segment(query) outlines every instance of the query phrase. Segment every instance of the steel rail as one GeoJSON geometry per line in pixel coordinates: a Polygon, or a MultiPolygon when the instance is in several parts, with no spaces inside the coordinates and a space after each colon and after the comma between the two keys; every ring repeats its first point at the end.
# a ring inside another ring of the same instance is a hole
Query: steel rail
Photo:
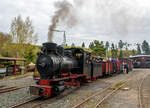
{"type": "Polygon", "coordinates": [[[5,85],[1,85],[0,88],[6,87],[5,86],[5,85]]]}
{"type": "Polygon", "coordinates": [[[123,85],[119,86],[119,87],[111,92],[107,95],[101,99],[101,101],[93,108],[98,108],[100,105],[101,104],[109,97],[114,93],[120,89],[121,87],[125,86],[125,84],[129,81],[126,81],[123,85]]]}
{"type": "Polygon", "coordinates": [[[19,103],[11,106],[8,108],[16,108],[25,104],[30,103],[28,102],[33,102],[35,100],[39,98],[40,97],[34,97],[24,102],[19,103]]]}
{"type": "Polygon", "coordinates": [[[0,89],[0,94],[13,91],[23,88],[24,87],[12,87],[8,88],[0,89]]]}
{"type": "Polygon", "coordinates": [[[139,85],[138,88],[138,98],[139,104],[139,108],[143,108],[142,103],[142,94],[141,96],[142,92],[141,94],[142,90],[142,87],[143,83],[147,76],[146,74],[142,79],[142,80],[139,85]]]}
{"type": "Polygon", "coordinates": [[[16,86],[13,86],[13,87],[1,88],[0,87],[0,91],[6,90],[9,89],[16,88],[16,86]]]}
{"type": "MultiPolygon", "coordinates": [[[[105,91],[109,89],[117,84],[118,84],[118,81],[117,83],[111,85],[105,88],[104,89],[97,92],[92,95],[84,100],[80,103],[72,107],[73,108],[78,108],[83,104],[94,97],[105,92],[105,91]]],[[[125,80],[123,80],[119,82],[120,83],[123,82],[127,81],[125,80]]]]}

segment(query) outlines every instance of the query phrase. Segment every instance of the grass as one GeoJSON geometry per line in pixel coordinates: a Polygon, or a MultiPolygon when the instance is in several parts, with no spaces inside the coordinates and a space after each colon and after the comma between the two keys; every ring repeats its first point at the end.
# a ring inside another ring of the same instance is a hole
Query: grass
{"type": "Polygon", "coordinates": [[[119,82],[119,83],[115,85],[116,90],[117,89],[125,83],[126,82],[119,82]]]}
{"type": "Polygon", "coordinates": [[[106,101],[104,104],[103,102],[100,106],[101,108],[105,108],[107,106],[106,101]]]}
{"type": "Polygon", "coordinates": [[[126,82],[121,82],[117,83],[114,87],[110,88],[114,90],[117,89],[125,83],[126,82]]]}

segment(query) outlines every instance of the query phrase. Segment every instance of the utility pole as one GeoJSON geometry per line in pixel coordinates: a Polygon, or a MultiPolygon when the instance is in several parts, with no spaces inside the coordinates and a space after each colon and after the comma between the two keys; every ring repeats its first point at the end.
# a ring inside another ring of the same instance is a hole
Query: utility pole
{"type": "Polygon", "coordinates": [[[108,58],[108,48],[106,48],[106,53],[105,51],[106,55],[106,58],[108,58]]]}
{"type": "Polygon", "coordinates": [[[63,33],[64,31],[63,37],[63,41],[62,46],[65,47],[66,45],[66,34],[64,30],[63,33]]]}

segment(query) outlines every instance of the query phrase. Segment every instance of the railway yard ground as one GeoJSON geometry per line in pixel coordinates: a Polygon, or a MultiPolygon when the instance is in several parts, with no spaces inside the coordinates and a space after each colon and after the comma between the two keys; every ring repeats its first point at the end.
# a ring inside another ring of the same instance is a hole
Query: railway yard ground
{"type": "Polygon", "coordinates": [[[76,89],[73,88],[69,90],[58,96],[48,99],[41,99],[29,94],[29,85],[35,84],[32,76],[31,75],[24,77],[17,78],[11,79],[0,80],[0,108],[150,108],[150,69],[134,69],[133,71],[128,74],[118,74],[105,78],[101,78],[96,81],[83,84],[80,88],[76,89]],[[27,101],[32,99],[33,98],[37,98],[32,101],[28,102],[27,101]],[[25,103],[23,104],[20,103],[25,103]]]}

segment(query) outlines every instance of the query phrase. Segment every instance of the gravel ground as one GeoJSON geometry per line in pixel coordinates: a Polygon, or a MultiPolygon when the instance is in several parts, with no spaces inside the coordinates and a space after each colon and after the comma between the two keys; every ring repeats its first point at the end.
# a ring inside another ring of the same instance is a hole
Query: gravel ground
{"type": "MultiPolygon", "coordinates": [[[[50,104],[46,104],[41,106],[41,108],[70,108],[79,103],[83,100],[91,95],[96,92],[99,91],[113,83],[116,83],[124,79],[127,79],[132,77],[136,75],[136,76],[140,78],[142,75],[147,74],[147,72],[150,70],[136,70],[138,69],[134,70],[128,74],[124,74],[114,75],[112,77],[102,78],[97,80],[97,81],[89,83],[87,83],[83,85],[79,88],[67,95],[62,95],[56,99],[57,98],[52,98],[47,100],[45,100],[50,102],[50,104]]],[[[34,82],[31,76],[23,78],[14,80],[8,80],[0,82],[0,86],[1,85],[7,84],[7,86],[23,86],[27,87],[25,88],[7,93],[1,94],[0,95],[0,108],[8,108],[8,106],[10,106],[16,103],[18,103],[29,99],[33,96],[28,93],[28,86],[34,83],[34,82]]],[[[126,91],[122,92],[124,94],[120,94],[119,98],[125,97],[127,98],[126,100],[130,99],[131,98],[133,102],[130,103],[133,103],[137,100],[136,96],[132,96],[132,95],[137,93],[136,88],[136,87],[133,83],[129,91],[126,91]],[[127,96],[128,92],[129,92],[129,96],[127,96]]],[[[117,107],[109,107],[112,106],[111,102],[109,106],[109,104],[104,105],[107,107],[105,108],[136,108],[131,104],[132,107],[123,107],[125,105],[129,102],[126,101],[120,102],[118,98],[119,103],[118,101],[117,103],[117,95],[114,101],[116,100],[116,103],[112,104],[115,106],[119,106],[117,107]],[[118,107],[121,106],[123,106],[122,107],[118,107]]],[[[31,108],[30,104],[29,106],[25,106],[24,108],[31,108]]],[[[118,91],[120,92],[122,91],[118,91]]]]}
{"type": "Polygon", "coordinates": [[[33,77],[31,76],[29,76],[24,78],[13,80],[10,79],[6,80],[0,80],[0,85],[4,85],[7,86],[2,88],[4,88],[16,86],[19,87],[24,87],[24,88],[17,90],[1,94],[0,95],[0,108],[7,108],[12,105],[17,104],[17,103],[25,101],[32,97],[33,97],[33,96],[29,94],[29,85],[34,84],[33,77]]]}
{"type": "Polygon", "coordinates": [[[89,83],[83,86],[77,90],[76,90],[72,93],[68,95],[61,99],[58,99],[54,102],[50,104],[45,104],[47,105],[42,106],[42,108],[70,108],[79,103],[83,100],[85,99],[94,93],[100,90],[101,90],[109,85],[113,83],[116,83],[124,79],[125,79],[135,76],[135,74],[139,74],[139,71],[137,70],[135,70],[133,71],[128,74],[123,74],[115,75],[111,77],[105,78],[103,78],[91,83],[89,83]]]}
{"type": "MultiPolygon", "coordinates": [[[[136,69],[135,71],[139,73],[134,75],[137,76],[126,84],[128,85],[126,85],[120,90],[106,101],[103,105],[103,108],[137,108],[139,107],[138,94],[138,89],[139,83],[144,76],[147,75],[147,77],[150,73],[150,69],[136,69]],[[124,88],[128,88],[128,90],[124,90],[124,88]]],[[[148,85],[150,81],[149,79],[149,82],[147,82],[148,85]]],[[[144,107],[146,108],[150,108],[150,107],[144,107]]],[[[150,100],[150,96],[149,94],[149,98],[150,100]]],[[[147,93],[146,96],[148,96],[147,93]]],[[[149,101],[148,99],[147,102],[149,101]]],[[[144,83],[145,85],[145,82],[144,83]]],[[[143,92],[142,93],[143,95],[143,92]]]]}
{"type": "Polygon", "coordinates": [[[14,86],[23,87],[28,86],[34,83],[33,77],[31,76],[27,76],[29,77],[26,77],[18,79],[12,79],[14,80],[10,79],[4,80],[0,80],[0,85],[4,85],[9,86],[7,87],[14,86]]]}
{"type": "Polygon", "coordinates": [[[150,76],[146,77],[146,78],[143,83],[142,88],[142,99],[143,99],[142,103],[144,108],[150,108],[150,76]]]}

